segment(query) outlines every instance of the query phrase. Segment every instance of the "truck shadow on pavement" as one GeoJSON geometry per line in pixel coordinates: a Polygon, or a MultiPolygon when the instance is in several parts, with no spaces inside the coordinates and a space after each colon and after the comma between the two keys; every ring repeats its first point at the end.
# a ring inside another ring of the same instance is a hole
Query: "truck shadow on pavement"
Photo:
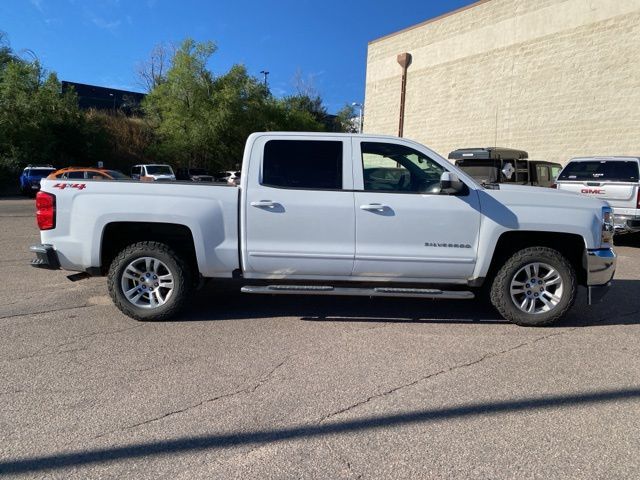
{"type": "MultiPolygon", "coordinates": [[[[297,317],[304,321],[324,322],[453,324],[457,323],[508,324],[486,301],[444,300],[433,300],[409,298],[393,298],[343,297],[292,295],[256,295],[242,294],[238,290],[208,284],[197,294],[185,312],[176,321],[248,320],[253,319],[287,317],[297,317]]],[[[565,319],[550,328],[557,328],[640,324],[640,280],[614,280],[612,287],[601,303],[593,306],[587,306],[586,289],[580,288],[576,303],[565,319]]]]}
{"type": "Polygon", "coordinates": [[[322,421],[306,424],[251,431],[239,431],[217,434],[212,434],[136,443],[119,446],[97,448],[24,458],[0,460],[0,474],[21,474],[47,471],[135,459],[166,456],[182,453],[196,453],[249,445],[258,446],[300,439],[320,438],[330,435],[350,434],[388,428],[395,428],[414,425],[428,425],[433,423],[466,418],[543,411],[553,409],[568,409],[612,402],[627,402],[640,400],[640,388],[593,391],[559,395],[550,395],[492,402],[482,402],[428,409],[415,410],[404,413],[371,416],[334,421],[322,421]]]}

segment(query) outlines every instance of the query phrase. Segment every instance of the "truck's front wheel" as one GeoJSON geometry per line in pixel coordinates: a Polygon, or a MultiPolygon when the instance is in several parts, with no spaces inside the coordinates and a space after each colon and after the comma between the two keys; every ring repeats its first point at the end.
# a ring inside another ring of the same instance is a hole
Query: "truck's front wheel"
{"type": "Polygon", "coordinates": [[[111,264],[108,275],[108,284],[109,292],[115,305],[126,315],[138,320],[165,320],[176,314],[183,306],[190,292],[189,271],[187,264],[169,247],[163,243],[148,241],[133,244],[122,250],[116,257],[111,264]]]}
{"type": "Polygon", "coordinates": [[[564,316],[574,303],[577,291],[575,271],[567,259],[558,251],[544,247],[530,247],[517,252],[505,262],[496,275],[491,288],[491,302],[504,318],[516,324],[524,326],[543,326],[548,325],[564,316]]]}

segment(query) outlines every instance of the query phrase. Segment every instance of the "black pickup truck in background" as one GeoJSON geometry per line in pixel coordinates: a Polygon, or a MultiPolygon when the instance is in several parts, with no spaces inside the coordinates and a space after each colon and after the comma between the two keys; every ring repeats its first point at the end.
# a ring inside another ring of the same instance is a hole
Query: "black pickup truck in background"
{"type": "Polygon", "coordinates": [[[562,164],[538,160],[529,160],[527,151],[497,147],[488,147],[486,148],[464,148],[455,150],[449,153],[448,158],[455,161],[455,165],[482,184],[488,184],[505,183],[549,187],[554,186],[554,182],[562,168],[562,164]]]}

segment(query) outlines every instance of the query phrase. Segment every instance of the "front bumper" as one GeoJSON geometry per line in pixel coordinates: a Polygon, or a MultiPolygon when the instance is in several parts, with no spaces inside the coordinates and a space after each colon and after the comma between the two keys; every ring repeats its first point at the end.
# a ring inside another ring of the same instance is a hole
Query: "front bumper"
{"type": "Polygon", "coordinates": [[[586,259],[588,302],[590,304],[598,303],[607,292],[611,284],[615,272],[617,260],[615,252],[609,248],[599,249],[587,250],[586,259]]]}
{"type": "Polygon", "coordinates": [[[60,263],[56,252],[52,245],[44,244],[30,246],[30,251],[36,254],[36,258],[32,259],[31,266],[38,268],[56,270],[60,268],[60,263]]]}

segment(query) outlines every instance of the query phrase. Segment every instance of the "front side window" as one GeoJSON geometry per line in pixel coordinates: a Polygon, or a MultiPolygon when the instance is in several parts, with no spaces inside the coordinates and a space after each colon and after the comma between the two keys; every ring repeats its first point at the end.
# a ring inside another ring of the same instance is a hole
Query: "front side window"
{"type": "Polygon", "coordinates": [[[417,151],[403,145],[374,142],[362,142],[361,146],[364,186],[365,191],[409,192],[420,193],[440,193],[440,178],[445,169],[439,164],[417,151]]]}
{"type": "Polygon", "coordinates": [[[84,179],[85,177],[84,172],[82,171],[72,171],[67,173],[66,178],[71,179],[84,179]]]}
{"type": "Polygon", "coordinates": [[[333,190],[342,189],[342,173],[343,149],[342,142],[338,141],[292,140],[270,140],[265,144],[262,171],[262,185],[284,188],[298,188],[320,190],[333,190]]]}

